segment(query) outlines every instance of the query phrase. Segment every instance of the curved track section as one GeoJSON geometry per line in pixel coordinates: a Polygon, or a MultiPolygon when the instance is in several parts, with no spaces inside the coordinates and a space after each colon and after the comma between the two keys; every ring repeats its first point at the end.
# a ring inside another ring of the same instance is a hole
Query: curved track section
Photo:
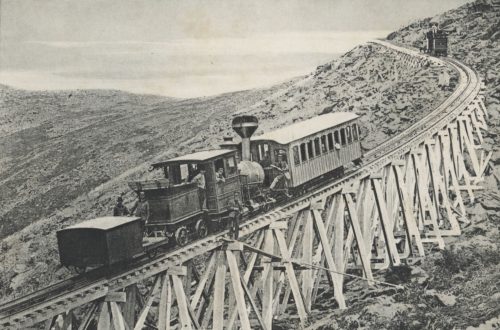
{"type": "MultiPolygon", "coordinates": [[[[481,88],[480,80],[476,72],[457,61],[450,59],[441,60],[425,56],[385,42],[375,41],[379,44],[397,53],[401,60],[411,65],[421,65],[432,62],[450,66],[459,73],[459,83],[453,94],[431,113],[405,131],[367,153],[362,167],[352,172],[343,178],[325,185],[301,197],[262,215],[249,220],[241,225],[240,237],[247,236],[269,226],[278,220],[286,219],[298,212],[310,207],[313,203],[324,200],[328,197],[343,190],[353,189],[363,179],[377,174],[393,162],[400,161],[413,150],[422,146],[464,113],[471,105],[483,104],[477,99],[481,88]]],[[[220,247],[229,236],[227,232],[222,232],[169,252],[153,260],[138,260],[124,270],[118,270],[113,274],[99,274],[99,271],[73,278],[33,293],[0,306],[0,329],[21,329],[37,323],[106,296],[110,292],[116,291],[179,266],[195,257],[220,247]]]]}

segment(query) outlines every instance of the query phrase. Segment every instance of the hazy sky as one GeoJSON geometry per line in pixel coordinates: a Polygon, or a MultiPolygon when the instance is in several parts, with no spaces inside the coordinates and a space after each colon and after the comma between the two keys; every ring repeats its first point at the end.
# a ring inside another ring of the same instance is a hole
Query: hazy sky
{"type": "Polygon", "coordinates": [[[112,88],[179,96],[195,96],[253,87],[282,80],[293,75],[306,73],[323,62],[359,43],[374,37],[380,37],[414,19],[433,15],[464,4],[465,0],[207,0],[0,0],[0,82],[31,89],[88,88],[112,88]],[[266,78],[261,77],[264,72],[270,73],[266,78]]]}

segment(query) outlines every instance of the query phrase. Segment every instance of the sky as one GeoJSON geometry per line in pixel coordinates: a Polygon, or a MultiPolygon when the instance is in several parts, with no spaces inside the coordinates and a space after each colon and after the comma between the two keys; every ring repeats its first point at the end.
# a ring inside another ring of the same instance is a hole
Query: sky
{"type": "Polygon", "coordinates": [[[194,97],[269,85],[312,71],[316,66],[328,61],[358,44],[377,37],[381,37],[415,19],[434,15],[464,4],[465,0],[200,0],[0,0],[0,83],[28,89],[106,88],[179,97],[194,97]]]}

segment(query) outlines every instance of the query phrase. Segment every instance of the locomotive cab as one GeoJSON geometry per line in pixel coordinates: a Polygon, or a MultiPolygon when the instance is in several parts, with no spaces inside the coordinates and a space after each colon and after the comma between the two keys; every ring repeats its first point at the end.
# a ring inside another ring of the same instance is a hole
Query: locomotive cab
{"type": "Polygon", "coordinates": [[[206,237],[212,224],[209,220],[216,216],[225,214],[234,207],[236,200],[241,203],[241,191],[235,150],[225,150],[202,151],[174,158],[167,161],[152,164],[152,170],[162,170],[164,178],[157,180],[137,182],[130,182],[129,186],[138,193],[144,192],[150,208],[150,216],[146,225],[149,232],[161,232],[166,236],[174,236],[179,245],[186,244],[190,235],[195,234],[199,237],[206,237]],[[205,190],[199,187],[200,183],[196,181],[196,176],[204,170],[205,190]]]}
{"type": "MultiPolygon", "coordinates": [[[[239,177],[235,150],[220,150],[214,150],[202,151],[175,158],[164,162],[158,163],[151,165],[155,169],[162,169],[166,177],[173,186],[181,186],[186,185],[199,190],[196,184],[192,180],[204,169],[205,185],[204,198],[206,206],[206,210],[209,214],[221,214],[226,212],[234,203],[235,199],[241,202],[241,190],[239,184],[239,177]]],[[[205,207],[200,203],[195,203],[194,210],[200,210],[205,207]]]]}

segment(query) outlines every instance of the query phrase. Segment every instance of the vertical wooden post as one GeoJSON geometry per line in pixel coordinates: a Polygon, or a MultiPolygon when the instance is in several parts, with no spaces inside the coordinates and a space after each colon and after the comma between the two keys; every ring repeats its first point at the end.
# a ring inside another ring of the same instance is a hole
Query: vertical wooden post
{"type": "Polygon", "coordinates": [[[251,329],[246,307],[244,296],[244,292],[242,287],[237,262],[232,250],[226,250],[226,256],[230,272],[232,285],[237,306],[240,323],[241,329],[245,330],[249,330],[251,329]]]}
{"type": "Polygon", "coordinates": [[[226,265],[224,261],[224,252],[221,250],[217,252],[217,264],[216,269],[214,290],[213,299],[214,303],[213,310],[213,329],[223,329],[224,325],[224,307],[225,289],[225,285],[226,265]]]}
{"type": "MultiPolygon", "coordinates": [[[[302,259],[305,264],[312,264],[313,254],[312,255],[313,245],[313,222],[310,209],[308,210],[305,218],[303,227],[302,238],[302,259]]],[[[313,286],[312,269],[311,269],[301,271],[301,284],[305,307],[307,312],[309,313],[311,309],[311,298],[313,286]]]]}
{"type": "Polygon", "coordinates": [[[158,310],[159,311],[158,316],[158,330],[169,330],[170,328],[171,311],[172,299],[172,291],[171,286],[170,279],[166,271],[162,276],[162,283],[160,293],[160,298],[158,310]]]}
{"type": "Polygon", "coordinates": [[[126,295],[126,301],[123,307],[123,315],[126,323],[130,329],[134,327],[135,323],[135,311],[137,296],[137,288],[135,284],[129,286],[125,289],[126,295]]]}
{"type": "MultiPolygon", "coordinates": [[[[267,329],[272,329],[273,313],[273,269],[270,258],[264,257],[263,256],[262,261],[264,268],[262,276],[263,297],[262,304],[262,313],[264,324],[267,329]]],[[[267,229],[265,232],[264,245],[263,249],[265,252],[272,253],[274,252],[274,244],[273,233],[271,229],[267,229]]]]}

